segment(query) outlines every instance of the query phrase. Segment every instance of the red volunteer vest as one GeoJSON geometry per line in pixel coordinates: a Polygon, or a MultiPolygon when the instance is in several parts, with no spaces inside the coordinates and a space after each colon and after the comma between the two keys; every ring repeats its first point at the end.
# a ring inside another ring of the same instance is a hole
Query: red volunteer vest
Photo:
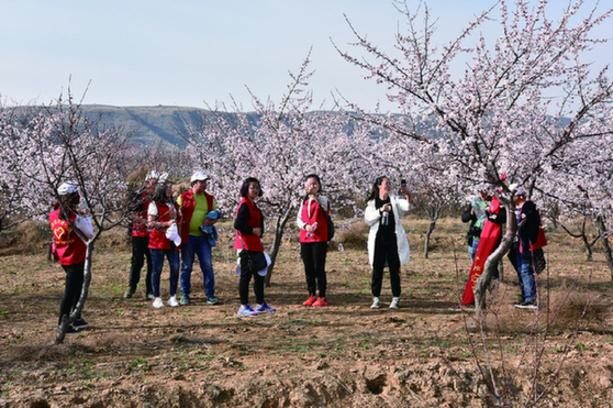
{"type": "MultiPolygon", "coordinates": [[[[149,230],[149,234],[148,249],[154,249],[165,250],[170,249],[170,241],[165,237],[166,228],[158,229],[153,228],[149,230]]],[[[156,221],[161,222],[166,222],[171,220],[170,214],[170,210],[167,204],[163,204],[155,203],[158,212],[158,216],[156,221]]]]}
{"type": "MultiPolygon", "coordinates": [[[[243,234],[237,230],[235,236],[234,248],[238,250],[245,249],[256,252],[264,252],[264,248],[260,237],[255,234],[243,234]]],[[[259,208],[253,203],[246,198],[243,197],[237,207],[236,213],[237,215],[242,205],[246,205],[249,211],[248,226],[252,228],[257,228],[261,227],[263,217],[259,208]]]]}
{"type": "Polygon", "coordinates": [[[324,209],[320,205],[318,201],[314,200],[310,200],[307,198],[301,207],[301,220],[307,224],[313,224],[317,221],[317,229],[310,233],[303,229],[300,230],[299,242],[303,243],[320,242],[327,242],[328,234],[328,215],[324,209]]]}
{"type": "MultiPolygon", "coordinates": [[[[148,237],[149,234],[145,223],[134,221],[132,224],[132,237],[148,237]]],[[[146,220],[147,218],[147,209],[149,205],[150,201],[147,193],[143,192],[141,195],[141,200],[144,208],[143,211],[139,212],[138,215],[139,216],[146,220]]]]}
{"type": "MultiPolygon", "coordinates": [[[[49,221],[53,236],[53,240],[55,249],[54,252],[60,264],[67,266],[81,263],[85,261],[86,249],[86,245],[76,234],[68,222],[60,218],[60,210],[59,208],[49,213],[49,221]]],[[[76,214],[70,214],[70,223],[74,222],[76,218],[76,214]]]]}
{"type": "MultiPolygon", "coordinates": [[[[179,212],[179,225],[178,223],[182,245],[188,242],[189,236],[189,228],[192,216],[195,206],[195,201],[192,189],[191,188],[181,194],[181,204],[179,212]]],[[[207,201],[207,205],[208,211],[212,211],[214,198],[213,196],[205,192],[205,196],[207,201]]]]}

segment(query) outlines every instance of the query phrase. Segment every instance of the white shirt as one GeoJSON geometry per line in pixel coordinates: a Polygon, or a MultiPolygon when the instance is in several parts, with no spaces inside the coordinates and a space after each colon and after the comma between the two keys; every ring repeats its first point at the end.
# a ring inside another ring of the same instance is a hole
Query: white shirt
{"type": "MultiPolygon", "coordinates": [[[[157,217],[158,216],[158,212],[157,205],[154,203],[156,202],[150,202],[148,207],[147,214],[149,216],[157,217]]],[[[168,206],[171,211],[175,209],[174,208],[171,204],[165,204],[168,206]]]]}

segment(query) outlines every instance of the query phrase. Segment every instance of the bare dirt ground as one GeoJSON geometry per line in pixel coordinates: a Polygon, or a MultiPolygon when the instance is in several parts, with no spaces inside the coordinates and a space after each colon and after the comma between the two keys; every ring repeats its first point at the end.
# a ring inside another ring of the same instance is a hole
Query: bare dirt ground
{"type": "MultiPolygon", "coordinates": [[[[496,379],[496,387],[508,406],[523,406],[536,394],[546,391],[538,406],[591,407],[613,406],[613,285],[602,255],[597,253],[593,262],[586,262],[580,244],[561,234],[551,234],[547,250],[549,269],[549,309],[544,305],[537,314],[512,308],[518,293],[516,274],[505,261],[504,282],[497,285],[482,334],[472,314],[456,308],[469,265],[463,243],[464,225],[446,219],[433,234],[433,249],[428,260],[421,255],[421,235],[426,222],[407,219],[414,260],[402,271],[402,308],[397,311],[370,309],[370,274],[365,246],[356,249],[348,244],[343,252],[331,248],[327,264],[330,306],[321,310],[301,307],[306,292],[297,241],[285,241],[267,298],[278,313],[242,320],[235,317],[238,304],[234,259],[226,239],[215,252],[217,292],[224,302],[215,306],[205,305],[201,276],[196,266],[192,280],[192,306],[154,310],[140,287],[134,299],[123,300],[130,255],[127,245],[100,246],[95,255],[92,285],[84,316],[90,323],[90,330],[68,336],[63,345],[53,345],[58,310],[65,277],[60,265],[48,263],[44,251],[26,255],[7,255],[0,260],[0,407],[27,406],[35,407],[58,406],[208,407],[229,406],[257,407],[314,406],[347,407],[435,407],[492,406],[496,403],[479,372],[491,367],[496,379]],[[542,347],[542,363],[535,375],[535,351],[542,347]],[[543,336],[548,309],[550,321],[547,336],[543,336]]],[[[547,303],[545,273],[539,277],[542,304],[547,303]]],[[[385,274],[383,301],[390,301],[389,278],[385,274]]],[[[356,240],[365,239],[365,229],[358,228],[356,240]]],[[[163,276],[163,294],[168,286],[166,269],[163,276]]]]}

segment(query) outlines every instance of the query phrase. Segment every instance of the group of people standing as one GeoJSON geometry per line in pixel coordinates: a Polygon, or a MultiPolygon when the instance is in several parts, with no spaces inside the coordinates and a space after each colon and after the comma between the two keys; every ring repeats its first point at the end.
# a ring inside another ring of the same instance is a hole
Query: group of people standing
{"type": "MultiPolygon", "coordinates": [[[[540,273],[545,267],[545,260],[542,248],[547,244],[539,212],[534,202],[528,199],[526,190],[521,186],[512,186],[513,199],[515,206],[515,218],[517,229],[508,258],[517,273],[520,287],[520,300],[513,306],[520,309],[537,309],[537,292],[535,274],[540,273]]],[[[462,214],[462,222],[469,222],[469,230],[467,236],[469,256],[472,262],[468,279],[462,296],[461,303],[464,307],[473,307],[475,303],[475,286],[479,278],[484,271],[486,260],[500,244],[502,237],[502,231],[507,219],[506,211],[497,197],[491,195],[486,191],[480,191],[478,196],[473,198],[462,214]]],[[[496,267],[493,278],[497,278],[498,269],[496,267]]]]}
{"type": "MultiPolygon", "coordinates": [[[[191,302],[191,275],[196,256],[203,276],[203,291],[208,305],[218,304],[221,300],[216,296],[212,252],[218,238],[215,223],[222,217],[215,198],[207,192],[208,175],[201,171],[192,173],[189,188],[175,196],[166,174],[152,171],[147,174],[143,185],[130,201],[132,255],[127,288],[123,297],[130,298],[135,294],[142,270],[146,263],[145,291],[155,309],[166,306],[161,296],[160,281],[165,258],[168,262],[170,272],[167,305],[171,307],[186,306],[191,302]]],[[[410,260],[409,243],[400,219],[410,210],[411,194],[402,182],[397,194],[392,194],[392,185],[389,177],[381,176],[374,181],[364,213],[364,221],[369,226],[368,241],[368,257],[372,272],[371,278],[372,308],[379,309],[384,267],[389,268],[392,296],[389,308],[399,309],[401,290],[400,268],[410,260]]],[[[237,252],[238,293],[240,300],[237,316],[247,317],[276,311],[265,301],[264,286],[270,260],[263,247],[264,216],[257,203],[263,193],[259,180],[250,176],[243,182],[239,192],[240,200],[234,212],[234,248],[237,252]],[[249,302],[249,287],[252,280],[256,304],[253,308],[249,302]]],[[[328,198],[322,195],[322,182],[317,174],[309,174],[304,179],[304,193],[300,198],[296,222],[299,229],[300,255],[303,263],[308,297],[302,304],[307,307],[324,307],[328,305],[327,294],[326,259],[328,244],[334,232],[334,225],[330,216],[331,206],[328,198]]],[[[53,254],[66,272],[65,292],[60,306],[59,325],[75,308],[81,292],[87,240],[93,236],[92,224],[79,208],[80,197],[77,185],[69,182],[61,185],[57,191],[58,202],[48,216],[53,235],[53,254]]],[[[514,306],[525,309],[537,309],[536,285],[534,275],[544,269],[545,262],[542,248],[546,243],[538,210],[533,202],[527,199],[526,191],[521,187],[513,188],[516,211],[517,233],[509,258],[517,272],[521,290],[521,300],[514,306]]],[[[500,243],[507,213],[497,197],[481,191],[479,197],[474,197],[462,215],[462,221],[470,223],[468,235],[468,250],[472,263],[468,280],[461,301],[463,306],[475,306],[474,288],[488,257],[500,243]]],[[[87,328],[87,322],[78,315],[68,329],[69,333],[87,328]]]]}
{"type": "MultiPolygon", "coordinates": [[[[206,191],[209,178],[203,171],[197,171],[190,177],[190,188],[182,192],[175,198],[166,173],[160,174],[152,170],[130,202],[132,255],[128,283],[124,298],[132,298],[140,280],[141,271],[146,264],[145,290],[155,309],[164,307],[160,289],[160,280],[165,258],[170,270],[167,306],[174,307],[190,305],[191,273],[197,256],[203,276],[203,287],[207,304],[214,305],[221,301],[215,294],[215,278],[212,259],[212,251],[217,239],[215,224],[221,217],[215,198],[206,191]],[[180,288],[180,299],[176,295],[180,288]]],[[[369,261],[373,270],[371,287],[373,298],[371,309],[379,308],[384,266],[389,267],[393,298],[389,307],[396,310],[400,305],[400,265],[409,261],[410,253],[408,240],[400,219],[409,210],[410,194],[403,185],[398,196],[391,194],[391,182],[387,176],[376,178],[369,196],[364,218],[369,227],[368,245],[369,261]]],[[[235,211],[234,224],[235,234],[234,247],[237,252],[238,291],[241,303],[237,313],[238,317],[248,317],[263,313],[274,313],[276,309],[265,303],[264,284],[270,261],[262,243],[264,231],[264,215],[256,203],[263,193],[258,179],[251,177],[244,180],[240,190],[240,200],[235,211]],[[249,302],[249,285],[253,278],[256,305],[252,307],[249,302]]],[[[299,229],[300,253],[303,262],[308,296],[303,305],[307,307],[327,307],[327,280],[325,267],[328,243],[334,232],[329,200],[322,194],[322,182],[317,174],[308,174],[304,180],[304,193],[301,197],[296,222],[299,229]]],[[[58,190],[58,196],[72,199],[71,205],[62,205],[49,215],[53,232],[56,255],[75,251],[84,256],[60,257],[67,276],[65,293],[60,312],[60,322],[76,305],[82,280],[86,238],[77,225],[79,195],[76,185],[65,182],[58,190]],[[64,235],[58,234],[58,218],[60,223],[64,235]]],[[[84,329],[86,324],[74,322],[69,331],[84,329]]]]}
{"type": "Polygon", "coordinates": [[[132,255],[129,277],[129,285],[123,297],[128,298],[133,296],[139,283],[141,269],[147,262],[146,289],[146,297],[153,300],[153,308],[165,307],[160,294],[160,278],[165,258],[168,262],[170,273],[168,306],[175,307],[190,304],[191,276],[194,260],[197,255],[203,276],[204,291],[208,304],[216,304],[220,301],[215,295],[215,284],[212,260],[212,248],[215,243],[204,234],[205,227],[213,226],[219,217],[214,197],[206,192],[208,176],[199,170],[190,177],[190,188],[183,192],[175,199],[172,189],[172,185],[167,179],[167,174],[162,174],[152,171],[146,177],[144,185],[130,202],[133,220],[131,227],[132,255]],[[180,280],[181,299],[176,299],[180,280]]]}

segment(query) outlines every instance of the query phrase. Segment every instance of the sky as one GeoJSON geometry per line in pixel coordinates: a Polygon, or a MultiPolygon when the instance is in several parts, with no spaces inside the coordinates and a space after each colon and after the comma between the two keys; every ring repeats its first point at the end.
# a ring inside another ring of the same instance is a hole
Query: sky
{"type": "MultiPolygon", "coordinates": [[[[394,111],[394,106],[387,103],[384,89],[363,79],[364,73],[344,61],[332,46],[331,39],[342,48],[347,48],[353,37],[344,19],[345,13],[361,34],[390,50],[401,19],[391,0],[216,0],[116,0],[94,1],[72,0],[0,0],[0,94],[5,104],[47,103],[66,90],[69,83],[74,94],[81,95],[90,83],[84,103],[130,106],[168,105],[202,107],[229,101],[231,94],[247,111],[253,108],[245,85],[261,98],[279,99],[289,81],[288,70],[296,71],[312,46],[312,68],[315,72],[310,84],[316,105],[331,106],[333,92],[371,111],[379,101],[384,111],[394,111]]],[[[456,35],[470,19],[493,4],[495,0],[429,0],[428,4],[438,21],[437,41],[444,44],[456,35]]],[[[611,42],[592,56],[595,64],[602,65],[613,62],[613,46],[611,42]]],[[[613,39],[613,23],[597,31],[601,35],[613,39]]],[[[566,0],[552,0],[554,8],[566,4],[566,0]]],[[[408,0],[409,7],[415,8],[419,1],[408,0]]]]}

